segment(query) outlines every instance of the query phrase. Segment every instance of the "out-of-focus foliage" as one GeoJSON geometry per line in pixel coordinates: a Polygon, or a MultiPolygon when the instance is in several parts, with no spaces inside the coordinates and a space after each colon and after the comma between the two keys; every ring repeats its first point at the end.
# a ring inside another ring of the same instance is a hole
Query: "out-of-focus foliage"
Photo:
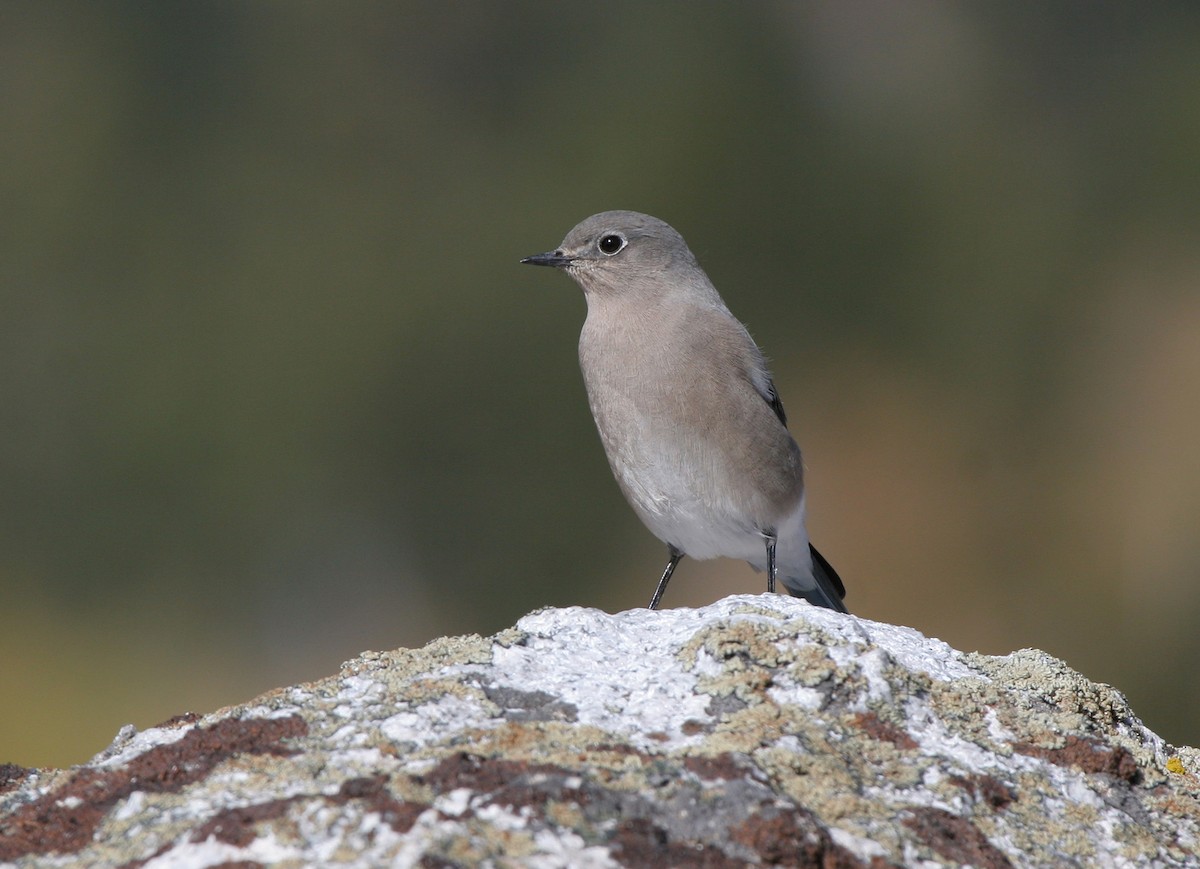
{"type": "MultiPolygon", "coordinates": [[[[573,350],[585,305],[566,278],[518,266],[520,256],[553,247],[578,219],[611,207],[649,211],[675,224],[767,352],[810,468],[810,530],[848,583],[851,609],[994,654],[1035,645],[1124,690],[1152,728],[1181,743],[1200,739],[1200,151],[1200,12],[1192,4],[546,3],[7,3],[0,6],[0,432],[0,761],[62,765],[94,754],[126,720],[141,725],[329,672],[360,649],[418,645],[442,633],[493,632],[539,604],[630,608],[647,601],[664,554],[619,498],[589,418],[573,350]]],[[[743,564],[684,562],[665,604],[693,605],[763,585],[743,564]]]]}

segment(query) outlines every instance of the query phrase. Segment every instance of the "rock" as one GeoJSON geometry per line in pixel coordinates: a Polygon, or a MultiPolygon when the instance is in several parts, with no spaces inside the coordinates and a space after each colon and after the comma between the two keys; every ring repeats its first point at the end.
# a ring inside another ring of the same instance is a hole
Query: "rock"
{"type": "Polygon", "coordinates": [[[834,613],[788,597],[735,596],[701,609],[608,613],[580,608],[538,610],[497,636],[445,638],[417,650],[362,654],[331,678],[275,691],[246,704],[203,716],[185,715],[140,733],[125,727],[112,746],[89,763],[66,771],[0,766],[0,860],[22,866],[208,867],[222,865],[342,866],[719,867],[766,865],[829,867],[944,866],[1200,866],[1200,751],[1167,746],[1137,719],[1118,691],[1089,681],[1046,653],[1026,649],[1001,658],[962,653],[910,630],[834,613]]]}

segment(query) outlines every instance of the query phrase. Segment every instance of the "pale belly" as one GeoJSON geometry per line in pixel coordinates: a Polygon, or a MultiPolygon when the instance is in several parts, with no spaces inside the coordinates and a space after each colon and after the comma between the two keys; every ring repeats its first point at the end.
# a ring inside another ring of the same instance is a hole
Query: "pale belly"
{"type": "Polygon", "coordinates": [[[803,499],[801,494],[781,510],[760,492],[711,445],[687,441],[688,437],[675,430],[669,447],[663,448],[661,439],[648,438],[658,448],[647,449],[645,440],[626,437],[621,444],[614,444],[601,433],[609,463],[623,493],[647,528],[659,539],[695,559],[726,557],[748,561],[760,569],[766,565],[765,529],[774,530],[778,538],[781,564],[793,554],[807,556],[807,537],[803,529],[803,499]]]}

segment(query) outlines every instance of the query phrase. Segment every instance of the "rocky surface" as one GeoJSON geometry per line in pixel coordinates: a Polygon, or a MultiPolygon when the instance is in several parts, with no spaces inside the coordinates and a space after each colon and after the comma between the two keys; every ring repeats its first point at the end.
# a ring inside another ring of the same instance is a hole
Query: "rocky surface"
{"type": "Polygon", "coordinates": [[[1119,692],[1088,680],[1042,652],[1024,650],[1001,658],[961,653],[911,630],[820,610],[789,597],[734,596],[702,609],[608,613],[580,608],[539,610],[493,638],[448,637],[418,650],[363,654],[328,679],[284,689],[206,716],[186,715],[139,733],[125,727],[112,746],[89,763],[66,771],[0,766],[0,860],[4,865],[162,867],[340,866],[721,867],[772,865],[827,867],[946,866],[1200,866],[1200,751],[1166,745],[1138,721],[1119,692]]]}

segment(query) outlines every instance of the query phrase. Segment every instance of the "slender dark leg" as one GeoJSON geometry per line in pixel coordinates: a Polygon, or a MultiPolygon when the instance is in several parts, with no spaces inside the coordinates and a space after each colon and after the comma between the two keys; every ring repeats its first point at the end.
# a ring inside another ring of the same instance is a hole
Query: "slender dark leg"
{"type": "Polygon", "coordinates": [[[767,589],[768,593],[774,593],[777,569],[776,564],[776,536],[772,533],[764,533],[768,559],[768,566],[767,589]]]}
{"type": "Polygon", "coordinates": [[[666,566],[649,605],[649,609],[653,610],[657,608],[661,598],[666,588],[672,573],[684,554],[675,548],[674,546],[668,545],[670,560],[666,566]]]}

